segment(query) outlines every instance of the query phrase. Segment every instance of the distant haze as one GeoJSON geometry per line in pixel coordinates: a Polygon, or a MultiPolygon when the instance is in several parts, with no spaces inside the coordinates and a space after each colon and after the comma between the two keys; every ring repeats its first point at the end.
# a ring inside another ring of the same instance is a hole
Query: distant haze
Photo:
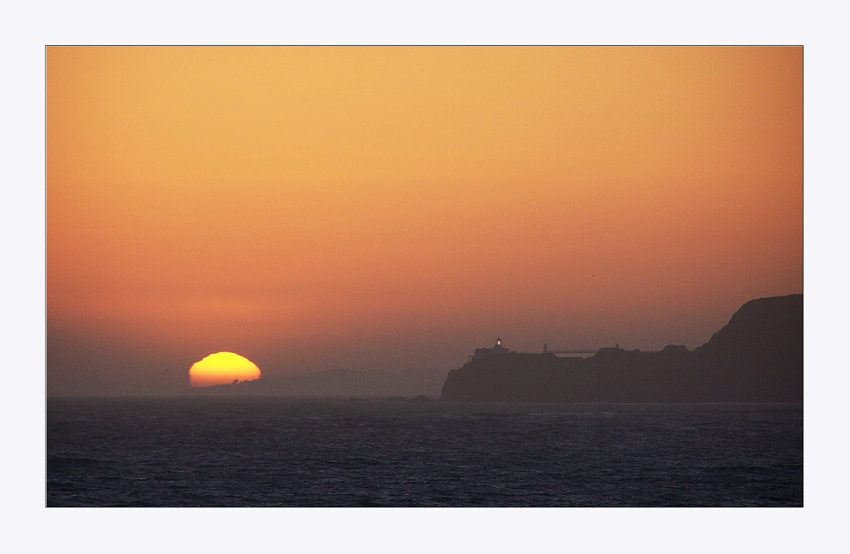
{"type": "Polygon", "coordinates": [[[476,347],[492,346],[498,336],[511,350],[540,352],[543,347],[659,349],[667,344],[702,345],[749,299],[803,292],[802,48],[49,48],[46,54],[47,394],[181,394],[189,389],[189,367],[212,352],[235,352],[258,364],[264,378],[343,369],[397,373],[445,371],[461,366],[476,347]]]}

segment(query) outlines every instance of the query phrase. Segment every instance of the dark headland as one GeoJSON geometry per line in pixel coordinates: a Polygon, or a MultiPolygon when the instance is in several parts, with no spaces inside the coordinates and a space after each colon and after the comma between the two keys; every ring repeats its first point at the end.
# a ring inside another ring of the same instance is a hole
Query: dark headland
{"type": "Polygon", "coordinates": [[[758,299],[747,302],[734,314],[728,324],[712,336],[707,343],[691,351],[683,346],[669,345],[659,352],[628,351],[618,348],[603,348],[590,358],[559,357],[552,353],[515,353],[498,347],[492,351],[483,350],[461,368],[450,371],[442,388],[441,401],[599,402],[665,403],[670,402],[803,402],[803,296],[799,294],[758,299]]]}

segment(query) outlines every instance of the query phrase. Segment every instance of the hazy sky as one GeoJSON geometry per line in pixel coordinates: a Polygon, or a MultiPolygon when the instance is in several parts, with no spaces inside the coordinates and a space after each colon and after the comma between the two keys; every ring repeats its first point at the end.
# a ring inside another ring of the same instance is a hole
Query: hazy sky
{"type": "Polygon", "coordinates": [[[216,351],[233,351],[254,361],[267,376],[333,368],[388,370],[459,367],[475,347],[491,346],[497,336],[512,350],[614,346],[652,350],[673,343],[693,348],[707,341],[744,302],[754,298],[803,292],[802,48],[53,48],[47,48],[47,380],[49,393],[160,393],[187,389],[191,364],[216,351]]]}

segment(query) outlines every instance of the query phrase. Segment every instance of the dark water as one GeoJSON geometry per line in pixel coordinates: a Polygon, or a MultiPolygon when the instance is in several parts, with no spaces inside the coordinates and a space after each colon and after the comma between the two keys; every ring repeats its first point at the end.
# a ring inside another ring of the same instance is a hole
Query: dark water
{"type": "Polygon", "coordinates": [[[256,398],[185,398],[177,399],[49,399],[47,405],[47,506],[803,506],[803,414],[801,404],[620,405],[616,404],[454,404],[381,401],[310,400],[256,398]]]}

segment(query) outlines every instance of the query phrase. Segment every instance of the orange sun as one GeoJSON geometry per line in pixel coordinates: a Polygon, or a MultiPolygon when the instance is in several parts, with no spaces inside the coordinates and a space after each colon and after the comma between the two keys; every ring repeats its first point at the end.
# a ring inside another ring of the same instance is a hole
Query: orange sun
{"type": "Polygon", "coordinates": [[[261,371],[255,364],[246,358],[230,352],[219,352],[206,357],[192,365],[189,371],[191,387],[206,387],[221,384],[228,384],[237,381],[247,381],[254,380],[260,377],[261,371]]]}

